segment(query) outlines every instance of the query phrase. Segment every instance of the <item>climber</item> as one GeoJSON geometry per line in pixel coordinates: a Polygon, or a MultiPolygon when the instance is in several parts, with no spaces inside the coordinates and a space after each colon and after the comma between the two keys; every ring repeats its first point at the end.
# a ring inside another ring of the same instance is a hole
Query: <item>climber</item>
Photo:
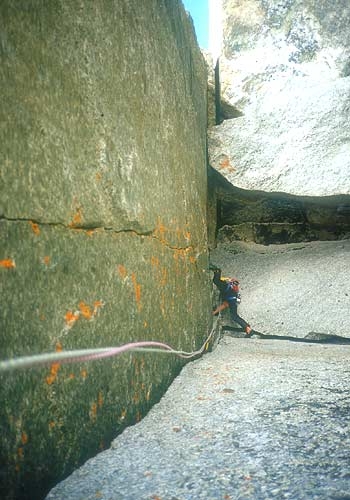
{"type": "Polygon", "coordinates": [[[240,325],[245,332],[247,337],[251,337],[253,331],[249,324],[242,318],[238,315],[237,310],[238,304],[240,301],[239,286],[238,288],[239,283],[236,278],[225,278],[221,277],[221,269],[211,265],[211,268],[214,272],[213,282],[217,287],[219,289],[222,302],[213,312],[213,315],[217,315],[221,311],[227,308],[231,309],[230,310],[230,314],[232,321],[240,325]]]}

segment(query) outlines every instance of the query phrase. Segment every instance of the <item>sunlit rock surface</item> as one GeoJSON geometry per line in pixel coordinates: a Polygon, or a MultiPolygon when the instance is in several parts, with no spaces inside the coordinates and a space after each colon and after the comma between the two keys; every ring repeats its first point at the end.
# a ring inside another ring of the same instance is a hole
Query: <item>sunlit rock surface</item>
{"type": "Polygon", "coordinates": [[[250,0],[244,3],[233,1],[224,1],[224,53],[220,60],[222,97],[244,115],[227,121],[209,131],[209,154],[211,164],[234,185],[244,189],[283,192],[297,195],[320,196],[350,193],[350,138],[348,133],[350,122],[349,34],[350,10],[348,2],[287,2],[250,0]]]}
{"type": "MultiPolygon", "coordinates": [[[[315,332],[350,337],[350,319],[349,315],[350,299],[348,288],[350,261],[350,240],[345,241],[320,241],[266,246],[242,242],[222,242],[211,253],[211,259],[222,268],[223,276],[237,276],[240,281],[242,301],[239,307],[240,315],[251,324],[254,329],[263,333],[286,336],[304,337],[310,332],[315,332]]],[[[225,319],[229,319],[225,312],[225,319]]]]}

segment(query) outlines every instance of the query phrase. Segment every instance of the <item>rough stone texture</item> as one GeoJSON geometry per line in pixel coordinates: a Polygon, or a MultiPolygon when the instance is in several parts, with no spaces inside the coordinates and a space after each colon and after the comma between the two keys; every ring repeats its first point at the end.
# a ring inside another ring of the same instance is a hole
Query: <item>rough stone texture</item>
{"type": "Polygon", "coordinates": [[[227,182],[222,182],[223,178],[211,170],[212,175],[209,179],[211,188],[216,194],[217,208],[218,237],[233,240],[253,241],[262,244],[286,243],[319,240],[350,239],[350,196],[319,197],[315,198],[301,197],[256,191],[247,191],[235,188],[227,182]]]}
{"type": "MultiPolygon", "coordinates": [[[[226,335],[215,351],[186,366],[161,400],[139,424],[126,430],[113,443],[111,448],[90,461],[50,492],[48,499],[84,500],[89,498],[118,499],[180,498],[186,500],[197,498],[216,500],[225,496],[258,499],[284,498],[309,499],[345,498],[349,489],[348,436],[349,414],[349,346],[314,345],[282,341],[233,339],[226,335]]],[[[228,275],[234,274],[241,280],[242,298],[240,313],[262,332],[303,337],[310,331],[335,334],[350,338],[349,297],[350,242],[317,242],[308,244],[264,247],[238,243],[221,245],[211,252],[211,259],[228,275]]]]}
{"type": "Polygon", "coordinates": [[[348,29],[350,18],[350,8],[347,1],[300,2],[296,1],[280,2],[276,0],[250,0],[242,4],[236,0],[225,0],[224,4],[224,54],[220,61],[222,96],[243,113],[241,117],[227,121],[211,130],[209,137],[210,161],[233,185],[246,189],[291,193],[298,195],[320,196],[350,193],[350,141],[348,131],[350,124],[349,95],[350,91],[349,62],[350,43],[348,29]]]}
{"type": "Polygon", "coordinates": [[[202,53],[206,63],[208,78],[207,100],[208,104],[208,127],[216,126],[216,102],[215,79],[215,71],[213,59],[211,53],[202,49],[202,53]]]}
{"type": "Polygon", "coordinates": [[[245,106],[255,94],[259,92],[262,83],[295,76],[310,77],[320,81],[349,76],[350,38],[348,28],[350,16],[350,7],[347,0],[324,0],[316,3],[309,0],[287,0],[282,2],[278,0],[248,0],[243,4],[238,0],[223,0],[224,41],[223,56],[220,61],[222,74],[221,86],[224,97],[243,111],[245,106]]]}
{"type": "Polygon", "coordinates": [[[241,283],[242,301],[239,307],[239,313],[257,331],[268,334],[304,337],[310,332],[316,332],[350,337],[350,296],[348,283],[350,278],[350,240],[344,241],[314,242],[284,245],[273,245],[265,246],[240,242],[222,242],[216,249],[211,251],[211,260],[222,268],[223,276],[237,276],[241,283]]]}
{"type": "MultiPolygon", "coordinates": [[[[192,26],[180,2],[148,0],[144,2],[101,0],[85,3],[71,1],[45,2],[1,2],[1,46],[0,82],[2,98],[0,113],[0,232],[0,291],[2,302],[0,317],[1,358],[64,349],[117,345],[134,340],[161,340],[188,351],[201,345],[210,323],[211,294],[207,276],[206,185],[206,103],[207,81],[204,61],[196,44],[192,26]]],[[[164,391],[183,363],[171,357],[127,355],[114,360],[67,367],[56,365],[1,377],[0,433],[1,437],[1,499],[40,499],[49,486],[108,443],[125,426],[139,419],[164,391]]]]}
{"type": "Polygon", "coordinates": [[[260,191],[249,191],[235,187],[213,168],[209,168],[210,217],[208,217],[209,233],[212,237],[211,242],[211,248],[215,248],[216,239],[228,241],[239,240],[258,243],[263,245],[282,243],[321,240],[337,240],[350,238],[350,195],[345,195],[322,197],[304,197],[279,193],[271,193],[260,191]]]}
{"type": "Polygon", "coordinates": [[[217,349],[203,358],[187,365],[162,399],[139,424],[128,429],[114,441],[112,447],[90,461],[50,492],[46,500],[91,500],[98,498],[105,500],[129,500],[170,499],[193,500],[249,499],[253,500],[290,499],[306,500],[347,499],[350,485],[348,454],[350,439],[347,431],[350,423],[349,406],[349,347],[299,344],[283,341],[233,339],[226,335],[217,349]]]}

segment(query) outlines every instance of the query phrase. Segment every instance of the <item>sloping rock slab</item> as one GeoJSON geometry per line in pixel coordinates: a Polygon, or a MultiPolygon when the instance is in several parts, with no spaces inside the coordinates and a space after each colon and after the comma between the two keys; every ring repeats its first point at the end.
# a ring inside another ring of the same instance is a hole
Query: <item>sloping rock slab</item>
{"type": "Polygon", "coordinates": [[[263,334],[324,340],[330,336],[338,336],[350,338],[350,294],[348,285],[350,272],[350,240],[333,242],[317,242],[298,244],[264,246],[239,242],[218,245],[211,253],[211,260],[221,268],[224,276],[236,276],[240,281],[242,301],[239,307],[239,313],[254,329],[263,334]],[[318,332],[317,337],[308,332],[318,332]]]}

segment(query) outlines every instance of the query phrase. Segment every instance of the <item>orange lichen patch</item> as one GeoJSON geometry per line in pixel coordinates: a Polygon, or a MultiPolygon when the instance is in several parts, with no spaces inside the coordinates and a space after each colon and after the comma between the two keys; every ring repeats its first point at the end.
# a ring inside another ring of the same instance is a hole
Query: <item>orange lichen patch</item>
{"type": "Polygon", "coordinates": [[[174,252],[174,259],[178,261],[178,260],[183,258],[183,250],[181,249],[175,249],[174,252]]]}
{"type": "Polygon", "coordinates": [[[70,329],[76,322],[80,317],[84,318],[88,320],[92,320],[98,313],[100,308],[104,306],[104,302],[100,300],[96,300],[93,304],[93,307],[91,307],[82,300],[78,305],[79,310],[74,312],[70,310],[65,314],[65,327],[66,331],[70,329]]]}
{"type": "Polygon", "coordinates": [[[64,318],[65,318],[66,327],[71,328],[79,318],[80,315],[79,312],[77,312],[67,311],[64,318]]]}
{"type": "Polygon", "coordinates": [[[94,234],[94,230],[92,229],[88,230],[86,230],[86,234],[90,237],[94,234]]]}
{"type": "Polygon", "coordinates": [[[81,314],[83,317],[90,320],[93,316],[93,314],[90,307],[82,301],[81,301],[78,306],[81,314]]]}
{"type": "Polygon", "coordinates": [[[101,172],[96,172],[95,177],[96,181],[98,182],[102,179],[102,175],[101,172]]]}
{"type": "Polygon", "coordinates": [[[159,258],[158,258],[154,256],[152,256],[151,259],[151,265],[155,267],[159,267],[159,258]]]}
{"type": "Polygon", "coordinates": [[[46,382],[48,385],[52,385],[55,381],[57,379],[57,375],[60,368],[60,363],[53,363],[51,366],[50,370],[50,374],[46,377],[46,382]]]}
{"type": "Polygon", "coordinates": [[[104,401],[103,396],[101,390],[98,394],[98,396],[97,403],[99,408],[101,408],[103,404],[104,401]]]}
{"type": "Polygon", "coordinates": [[[56,376],[50,375],[49,374],[46,378],[46,381],[47,385],[52,385],[56,378],[56,376]]]}
{"type": "Polygon", "coordinates": [[[63,348],[61,343],[59,342],[57,342],[55,347],[55,351],[58,352],[62,352],[63,348]]]}
{"type": "Polygon", "coordinates": [[[94,302],[93,307],[94,305],[93,316],[95,316],[97,315],[100,308],[104,307],[104,302],[100,300],[98,300],[94,302]]]}
{"type": "Polygon", "coordinates": [[[24,455],[24,451],[23,447],[19,447],[17,450],[17,455],[19,459],[23,459],[24,455]]]}
{"type": "Polygon", "coordinates": [[[95,402],[94,401],[91,405],[89,415],[91,419],[91,420],[95,421],[97,416],[97,403],[95,402]]]}
{"type": "Polygon", "coordinates": [[[16,266],[15,261],[12,259],[2,259],[4,260],[0,260],[0,267],[6,268],[8,269],[17,267],[16,266]]]}
{"type": "Polygon", "coordinates": [[[228,157],[226,156],[220,161],[219,166],[219,168],[226,171],[231,172],[231,173],[236,171],[236,169],[232,166],[228,157]]]}
{"type": "Polygon", "coordinates": [[[81,225],[83,221],[82,212],[81,207],[77,208],[76,212],[73,217],[71,222],[69,225],[69,227],[75,227],[81,225]]]}
{"type": "Polygon", "coordinates": [[[162,222],[160,218],[158,218],[158,222],[154,232],[154,236],[159,239],[161,243],[167,243],[165,236],[168,230],[167,229],[162,222]]]}
{"type": "Polygon", "coordinates": [[[24,446],[28,441],[28,434],[27,436],[26,432],[23,431],[21,435],[21,441],[24,446]]]}
{"type": "Polygon", "coordinates": [[[118,272],[122,279],[125,279],[126,278],[128,274],[126,269],[123,265],[119,264],[117,267],[118,272]]]}
{"type": "Polygon", "coordinates": [[[43,263],[48,266],[50,264],[50,260],[51,260],[50,256],[44,256],[42,260],[43,263]]]}
{"type": "Polygon", "coordinates": [[[82,369],[80,372],[81,377],[84,379],[86,379],[86,378],[88,374],[87,370],[86,369],[82,369]]]}
{"type": "Polygon", "coordinates": [[[71,380],[75,379],[75,374],[74,373],[70,373],[69,375],[69,379],[71,380]]]}
{"type": "Polygon", "coordinates": [[[163,286],[167,285],[168,281],[168,272],[167,268],[162,268],[161,271],[161,276],[159,282],[160,285],[163,286]]]}
{"type": "Polygon", "coordinates": [[[51,430],[56,426],[56,424],[54,421],[50,421],[48,425],[50,431],[51,430]]]}
{"type": "Polygon", "coordinates": [[[196,257],[192,256],[190,256],[189,259],[190,263],[195,264],[197,260],[196,257]]]}
{"type": "Polygon", "coordinates": [[[184,238],[188,241],[190,241],[191,237],[191,233],[188,231],[184,231],[184,238]]]}
{"type": "Polygon", "coordinates": [[[51,374],[57,376],[58,370],[59,372],[60,364],[61,363],[53,363],[51,366],[51,374]]]}
{"type": "MultiPolygon", "coordinates": [[[[60,363],[58,362],[54,363],[52,363],[50,369],[50,373],[46,378],[46,382],[48,385],[52,385],[55,381],[57,379],[57,375],[60,368],[60,363]]],[[[58,342],[57,341],[55,348],[56,352],[61,352],[63,348],[62,349],[62,345],[58,342]]]]}
{"type": "Polygon", "coordinates": [[[230,165],[230,162],[228,157],[226,155],[220,162],[219,164],[221,168],[224,168],[230,165]]]}
{"type": "Polygon", "coordinates": [[[40,229],[38,224],[31,221],[29,221],[29,223],[33,232],[34,232],[34,234],[38,236],[40,233],[40,229]]]}
{"type": "Polygon", "coordinates": [[[136,274],[134,273],[133,272],[131,277],[134,288],[135,297],[138,310],[139,311],[141,311],[142,307],[141,302],[141,286],[138,282],[137,284],[136,274]]]}

